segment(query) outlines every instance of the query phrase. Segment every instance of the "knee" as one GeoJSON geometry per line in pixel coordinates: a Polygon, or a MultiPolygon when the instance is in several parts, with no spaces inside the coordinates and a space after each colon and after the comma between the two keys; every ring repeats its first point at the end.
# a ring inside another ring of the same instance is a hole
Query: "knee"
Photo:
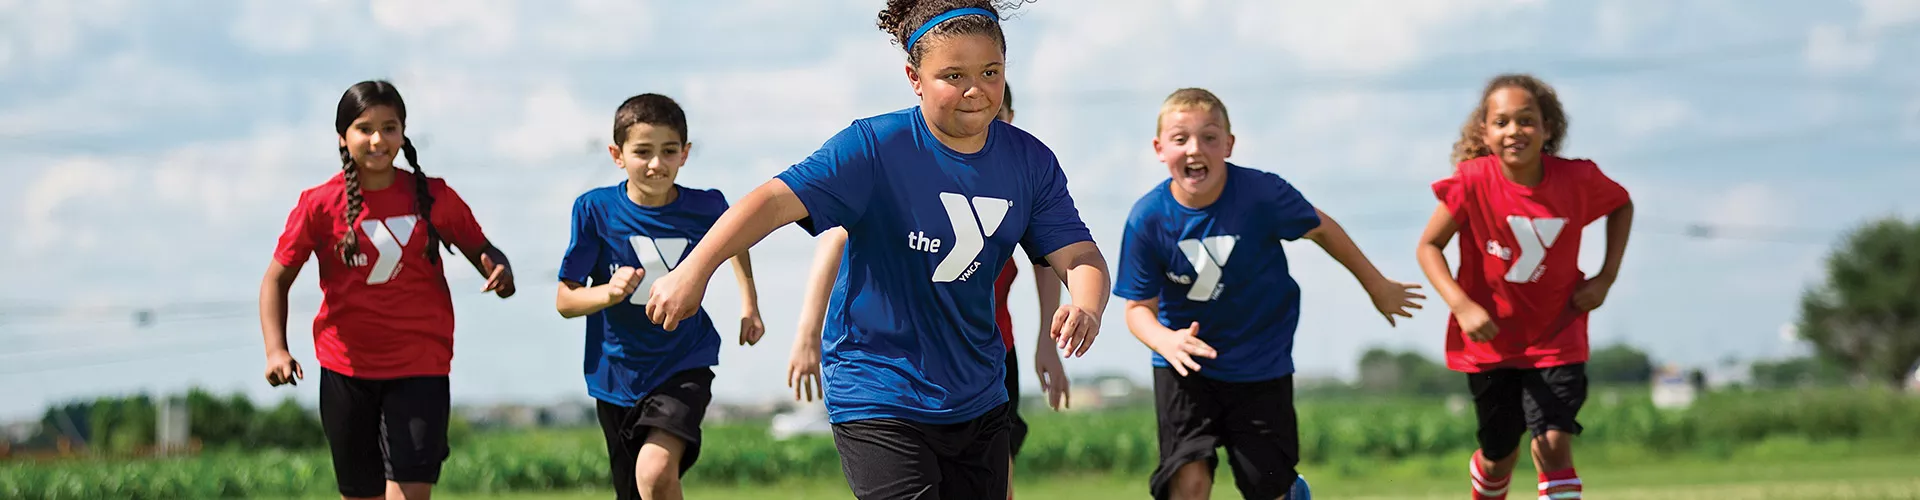
{"type": "Polygon", "coordinates": [[[1205,462],[1191,462],[1180,467],[1176,472],[1169,486],[1172,498],[1180,500],[1193,499],[1204,499],[1209,497],[1212,484],[1212,479],[1205,466],[1205,462]]]}
{"type": "Polygon", "coordinates": [[[678,463],[665,453],[642,453],[636,461],[636,482],[639,489],[650,492],[655,493],[677,490],[679,485],[678,463]]]}

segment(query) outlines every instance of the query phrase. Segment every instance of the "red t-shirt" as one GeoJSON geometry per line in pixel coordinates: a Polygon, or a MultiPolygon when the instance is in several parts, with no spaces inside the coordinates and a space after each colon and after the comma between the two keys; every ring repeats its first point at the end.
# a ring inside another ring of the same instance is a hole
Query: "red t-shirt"
{"type": "MultiPolygon", "coordinates": [[[[373,379],[448,375],[452,356],[454,321],[450,294],[442,265],[445,255],[436,264],[427,260],[426,226],[417,223],[414,179],[410,173],[398,172],[392,185],[383,190],[363,190],[362,212],[355,228],[360,256],[350,266],[338,256],[335,245],[345,230],[342,217],[346,210],[344,177],[337,174],[324,184],[303,191],[278,242],[274,259],[284,267],[301,266],[310,255],[319,254],[319,285],[324,297],[312,327],[317,357],[323,367],[351,377],[373,379]]],[[[429,184],[433,199],[432,224],[443,239],[464,248],[482,248],[487,240],[466,203],[440,179],[430,178],[429,184]]]]}
{"type": "Polygon", "coordinates": [[[1450,317],[1446,348],[1448,368],[1464,372],[1478,372],[1502,367],[1539,368],[1585,362],[1589,354],[1587,314],[1572,307],[1572,295],[1585,276],[1577,265],[1583,227],[1621,207],[1630,199],[1626,190],[1602,173],[1592,161],[1567,159],[1543,155],[1543,179],[1531,188],[1506,179],[1497,158],[1490,155],[1461,163],[1452,177],[1433,183],[1434,194],[1447,207],[1459,229],[1460,263],[1457,280],[1469,298],[1487,310],[1500,332],[1489,343],[1476,343],[1465,336],[1456,319],[1450,317]]]}
{"type": "Polygon", "coordinates": [[[1013,282],[1018,273],[1017,267],[1013,259],[1009,259],[1005,264],[995,283],[996,311],[996,319],[1004,345],[1010,353],[1014,350],[1011,315],[1007,304],[1013,282]]]}

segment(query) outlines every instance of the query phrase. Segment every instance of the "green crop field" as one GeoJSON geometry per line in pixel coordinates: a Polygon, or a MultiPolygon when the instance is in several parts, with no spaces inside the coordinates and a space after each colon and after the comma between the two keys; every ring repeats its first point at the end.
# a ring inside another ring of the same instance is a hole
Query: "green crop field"
{"type": "MultiPolygon", "coordinates": [[[[1643,393],[1596,398],[1580,415],[1589,428],[1577,443],[1580,469],[1595,491],[1672,491],[1654,497],[1680,499],[1693,494],[1746,499],[1775,487],[1794,498],[1919,498],[1920,454],[1920,399],[1890,391],[1839,391],[1711,394],[1684,412],[1653,409],[1643,393]]],[[[1372,495],[1401,498],[1462,493],[1465,459],[1474,446],[1472,415],[1457,413],[1440,400],[1410,399],[1301,401],[1303,471],[1325,494],[1341,498],[1372,495]]],[[[271,498],[324,496],[333,490],[331,466],[324,450],[285,452],[228,449],[186,458],[155,460],[81,460],[40,463],[0,461],[0,499],[195,498],[271,498]]],[[[1019,460],[1017,490],[1033,492],[1028,498],[1139,497],[1156,458],[1153,417],[1147,409],[1081,413],[1032,412],[1032,433],[1019,460]]],[[[604,447],[597,428],[481,433],[459,443],[444,468],[437,498],[586,498],[609,482],[604,447]]],[[[714,425],[706,430],[707,447],[686,482],[693,498],[846,498],[832,439],[815,435],[777,442],[762,425],[714,425]]]]}

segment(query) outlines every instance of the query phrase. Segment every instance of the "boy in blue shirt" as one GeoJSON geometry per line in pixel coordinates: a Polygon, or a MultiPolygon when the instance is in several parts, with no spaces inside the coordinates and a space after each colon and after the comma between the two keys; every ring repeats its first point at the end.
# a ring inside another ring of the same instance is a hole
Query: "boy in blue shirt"
{"type": "Polygon", "coordinates": [[[1300,288],[1290,274],[1282,242],[1305,237],[1316,242],[1357,277],[1389,324],[1418,306],[1415,286],[1388,280],[1377,271],[1335,221],[1318,210],[1280,176],[1227,163],[1234,141],[1224,103],[1203,89],[1181,89],[1166,99],[1159,118],[1153,147],[1171,175],[1133,206],[1125,231],[1113,294],[1127,300],[1126,321],[1133,334],[1152,349],[1161,461],[1149,484],[1157,499],[1205,499],[1211,493],[1217,446],[1226,446],[1238,488],[1245,498],[1306,500],[1310,493],[1295,469],[1299,461],[1298,430],[1292,395],[1292,346],[1299,315],[1300,288]]]}
{"type": "MultiPolygon", "coordinates": [[[[669,332],[649,321],[645,313],[646,293],[655,280],[668,274],[703,237],[729,205],[720,191],[689,189],[674,183],[690,149],[684,111],[671,99],[654,93],[628,98],[617,111],[610,154],[629,179],[617,185],[594,189],[578,197],[573,208],[571,241],[560,266],[556,308],[565,317],[587,316],[584,369],[589,392],[597,401],[597,412],[607,443],[615,491],[620,500],[669,497],[680,497],[680,478],[697,460],[700,449],[700,424],[711,398],[712,366],[717,365],[720,336],[704,309],[669,332]]],[[[755,344],[764,333],[748,253],[742,249],[732,260],[742,293],[741,344],[755,344]]]]}
{"type": "Polygon", "coordinates": [[[995,326],[994,281],[1018,244],[1033,262],[1043,260],[1065,281],[1071,301],[1051,313],[1050,337],[1071,357],[1084,354],[1096,336],[1109,285],[1105,262],[1074,206],[1063,170],[1051,150],[1035,137],[996,118],[1003,102],[1006,45],[999,24],[1000,7],[986,0],[890,0],[878,19],[906,52],[906,77],[919,98],[919,106],[854,121],[811,155],[739,200],[679,267],[655,285],[648,316],[670,330],[696,310],[719,260],[749,247],[780,226],[797,221],[812,234],[844,226],[848,241],[823,332],[823,374],[829,418],[850,489],[859,499],[1004,499],[1007,494],[1009,459],[1009,397],[1003,384],[1005,348],[995,326]]]}

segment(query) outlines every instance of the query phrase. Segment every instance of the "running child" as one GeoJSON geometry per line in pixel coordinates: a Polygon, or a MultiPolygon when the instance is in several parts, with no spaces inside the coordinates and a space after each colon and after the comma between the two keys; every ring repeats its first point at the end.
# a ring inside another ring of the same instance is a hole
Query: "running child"
{"type": "MultiPolygon", "coordinates": [[[[607,148],[615,165],[627,173],[627,181],[591,190],[575,199],[571,240],[560,266],[556,308],[563,317],[587,316],[584,370],[589,394],[596,399],[597,413],[606,441],[615,491],[620,500],[682,498],[680,478],[698,459],[701,448],[701,423],[712,397],[711,389],[721,341],[717,329],[704,309],[697,310],[677,331],[664,331],[645,315],[645,290],[680,263],[687,249],[695,247],[729,205],[720,191],[685,188],[675,181],[691,150],[685,113],[673,99],[657,94],[644,94],[627,99],[615,112],[612,144],[607,148]]],[[[742,295],[739,343],[756,344],[763,334],[749,254],[743,249],[731,258],[742,295]]]]}
{"type": "MultiPolygon", "coordinates": [[[[802,306],[800,323],[790,359],[788,387],[795,389],[795,401],[812,401],[818,398],[819,390],[821,330],[845,250],[847,238],[845,229],[835,228],[821,234],[802,306]]],[[[1070,384],[1054,345],[1043,332],[1048,330],[1050,319],[1044,312],[1058,309],[1060,297],[1060,280],[1043,260],[1033,264],[1035,282],[1041,313],[1041,324],[1036,333],[1034,369],[1050,407],[1057,410],[1068,404],[1070,384]]],[[[1010,400],[1010,449],[1009,484],[1011,484],[1012,463],[1017,457],[1028,432],[1028,426],[1019,413],[1020,388],[1011,314],[1007,304],[1019,268],[1010,257],[995,282],[996,325],[1006,348],[1006,373],[1004,381],[1010,400]]],[[[1011,125],[1014,114],[1013,94],[1008,84],[998,119],[1011,125]]]]}
{"type": "Polygon", "coordinates": [[[287,294],[309,255],[319,254],[319,283],[324,299],[312,325],[316,354],[321,366],[320,412],[341,495],[347,499],[428,498],[449,452],[446,433],[450,410],[449,373],[453,352],[454,314],[439,248],[456,245],[487,281],[483,290],[507,299],[515,292],[507,257],[489,242],[468,206],[443,180],[424,175],[415,147],[405,136],[407,109],[397,89],[383,80],[353,84],[340,98],[335,119],[343,171],[326,182],[301,192],[262,283],[260,304],[267,361],[266,378],[273,387],[304,379],[304,371],[286,348],[287,294]],[[399,154],[413,167],[408,176],[393,164],[399,154]]]}
{"type": "Polygon", "coordinates": [[[1005,347],[994,326],[993,282],[1017,243],[1032,261],[1046,261],[1065,282],[1072,300],[1053,313],[1049,337],[1071,357],[1085,354],[1097,334],[1109,282],[1104,261],[1069,196],[1066,177],[1050,149],[1028,133],[996,119],[1004,92],[1005,45],[995,4],[984,0],[890,0],[877,23],[907,51],[906,76],[920,100],[919,106],[855,121],[810,156],[745,197],[725,214],[681,266],[655,284],[648,315],[670,330],[694,312],[720,259],[748,248],[778,227],[794,221],[813,234],[844,226],[849,240],[834,294],[844,305],[828,308],[823,343],[825,398],[843,468],[854,494],[860,499],[901,498],[999,499],[1007,495],[1009,444],[1008,394],[1003,385],[1005,347]]]}
{"type": "Polygon", "coordinates": [[[1209,91],[1188,87],[1168,96],[1158,117],[1153,149],[1171,174],[1134,204],[1125,229],[1114,294],[1126,300],[1126,321],[1134,336],[1153,350],[1155,400],[1159,426],[1160,462],[1149,483],[1151,494],[1158,499],[1206,499],[1211,494],[1218,447],[1226,447],[1237,487],[1244,498],[1306,500],[1311,493],[1297,473],[1299,442],[1293,394],[1293,341],[1300,314],[1300,287],[1292,277],[1282,242],[1306,238],[1314,241],[1355,276],[1390,325],[1424,297],[1410,290],[1420,287],[1387,279],[1374,267],[1336,221],[1310,203],[1281,176],[1228,163],[1235,141],[1225,104],[1209,91]]]}
{"type": "Polygon", "coordinates": [[[1427,277],[1452,311],[1445,345],[1448,368],[1466,373],[1479,424],[1479,448],[1470,463],[1474,499],[1505,499],[1522,432],[1532,431],[1532,454],[1539,477],[1539,499],[1580,499],[1582,487],[1572,463],[1571,441],[1583,429],[1576,417],[1587,396],[1588,312],[1600,306],[1617,276],[1631,227],[1633,206],[1626,190],[1602,173],[1593,161],[1557,156],[1567,134],[1567,117],[1552,87],[1530,75],[1508,74],[1493,78],[1464,126],[1453,153],[1455,174],[1432,185],[1439,204],[1423,234],[1417,257],[1427,277]],[[1583,228],[1602,217],[1608,218],[1605,260],[1598,275],[1587,278],[1577,266],[1583,228]],[[1457,232],[1461,236],[1459,277],[1451,276],[1443,251],[1457,232]]]}

